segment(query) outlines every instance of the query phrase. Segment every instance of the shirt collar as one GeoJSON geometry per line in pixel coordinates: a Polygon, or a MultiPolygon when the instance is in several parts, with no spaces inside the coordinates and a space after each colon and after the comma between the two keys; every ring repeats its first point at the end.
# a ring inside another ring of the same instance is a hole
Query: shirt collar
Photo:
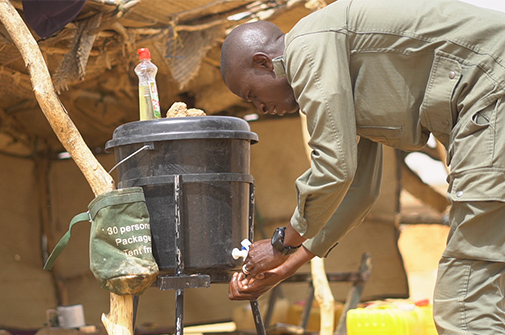
{"type": "Polygon", "coordinates": [[[275,74],[277,78],[282,78],[286,76],[284,60],[284,56],[283,55],[277,57],[272,60],[275,74]]]}

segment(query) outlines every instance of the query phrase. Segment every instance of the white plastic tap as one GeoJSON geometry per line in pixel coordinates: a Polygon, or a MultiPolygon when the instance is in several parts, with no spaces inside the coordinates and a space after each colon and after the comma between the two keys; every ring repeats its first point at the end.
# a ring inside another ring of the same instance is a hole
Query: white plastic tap
{"type": "Polygon", "coordinates": [[[241,257],[244,259],[247,257],[249,250],[250,245],[252,244],[248,239],[244,239],[241,243],[242,246],[241,249],[235,248],[232,251],[232,257],[235,259],[237,259],[241,257]]]}

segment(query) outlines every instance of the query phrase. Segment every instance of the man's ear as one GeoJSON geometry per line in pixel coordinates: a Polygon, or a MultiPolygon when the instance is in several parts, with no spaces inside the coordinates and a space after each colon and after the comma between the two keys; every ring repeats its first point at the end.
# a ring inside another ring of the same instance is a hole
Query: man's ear
{"type": "Polygon", "coordinates": [[[274,71],[272,59],[267,55],[264,53],[260,52],[253,54],[253,66],[255,67],[259,67],[268,71],[274,71]]]}

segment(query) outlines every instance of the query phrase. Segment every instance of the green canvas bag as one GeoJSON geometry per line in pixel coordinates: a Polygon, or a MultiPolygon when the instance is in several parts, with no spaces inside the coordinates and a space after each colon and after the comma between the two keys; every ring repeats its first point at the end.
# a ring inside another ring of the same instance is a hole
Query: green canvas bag
{"type": "Polygon", "coordinates": [[[159,272],[158,266],[152,254],[150,221],[143,191],[141,187],[132,187],[123,189],[114,190],[97,196],[88,206],[89,211],[85,213],[80,213],[73,218],[67,232],[61,239],[49,257],[44,267],[45,270],[50,270],[59,254],[63,251],[70,238],[72,226],[77,222],[86,221],[91,221],[89,256],[90,260],[90,268],[101,287],[111,292],[121,295],[139,295],[153,283],[159,272]]]}

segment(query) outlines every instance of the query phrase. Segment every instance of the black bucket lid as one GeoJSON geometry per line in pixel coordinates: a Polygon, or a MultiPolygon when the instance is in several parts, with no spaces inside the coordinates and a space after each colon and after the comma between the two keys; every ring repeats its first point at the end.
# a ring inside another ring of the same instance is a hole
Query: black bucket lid
{"type": "Polygon", "coordinates": [[[107,142],[105,148],[107,150],[115,147],[140,143],[173,140],[196,139],[225,139],[229,138],[249,140],[254,144],[258,141],[258,135],[250,131],[249,124],[241,118],[224,116],[199,116],[195,117],[184,117],[166,118],[151,120],[138,121],[127,123],[116,128],[113,134],[113,139],[107,142]]]}

